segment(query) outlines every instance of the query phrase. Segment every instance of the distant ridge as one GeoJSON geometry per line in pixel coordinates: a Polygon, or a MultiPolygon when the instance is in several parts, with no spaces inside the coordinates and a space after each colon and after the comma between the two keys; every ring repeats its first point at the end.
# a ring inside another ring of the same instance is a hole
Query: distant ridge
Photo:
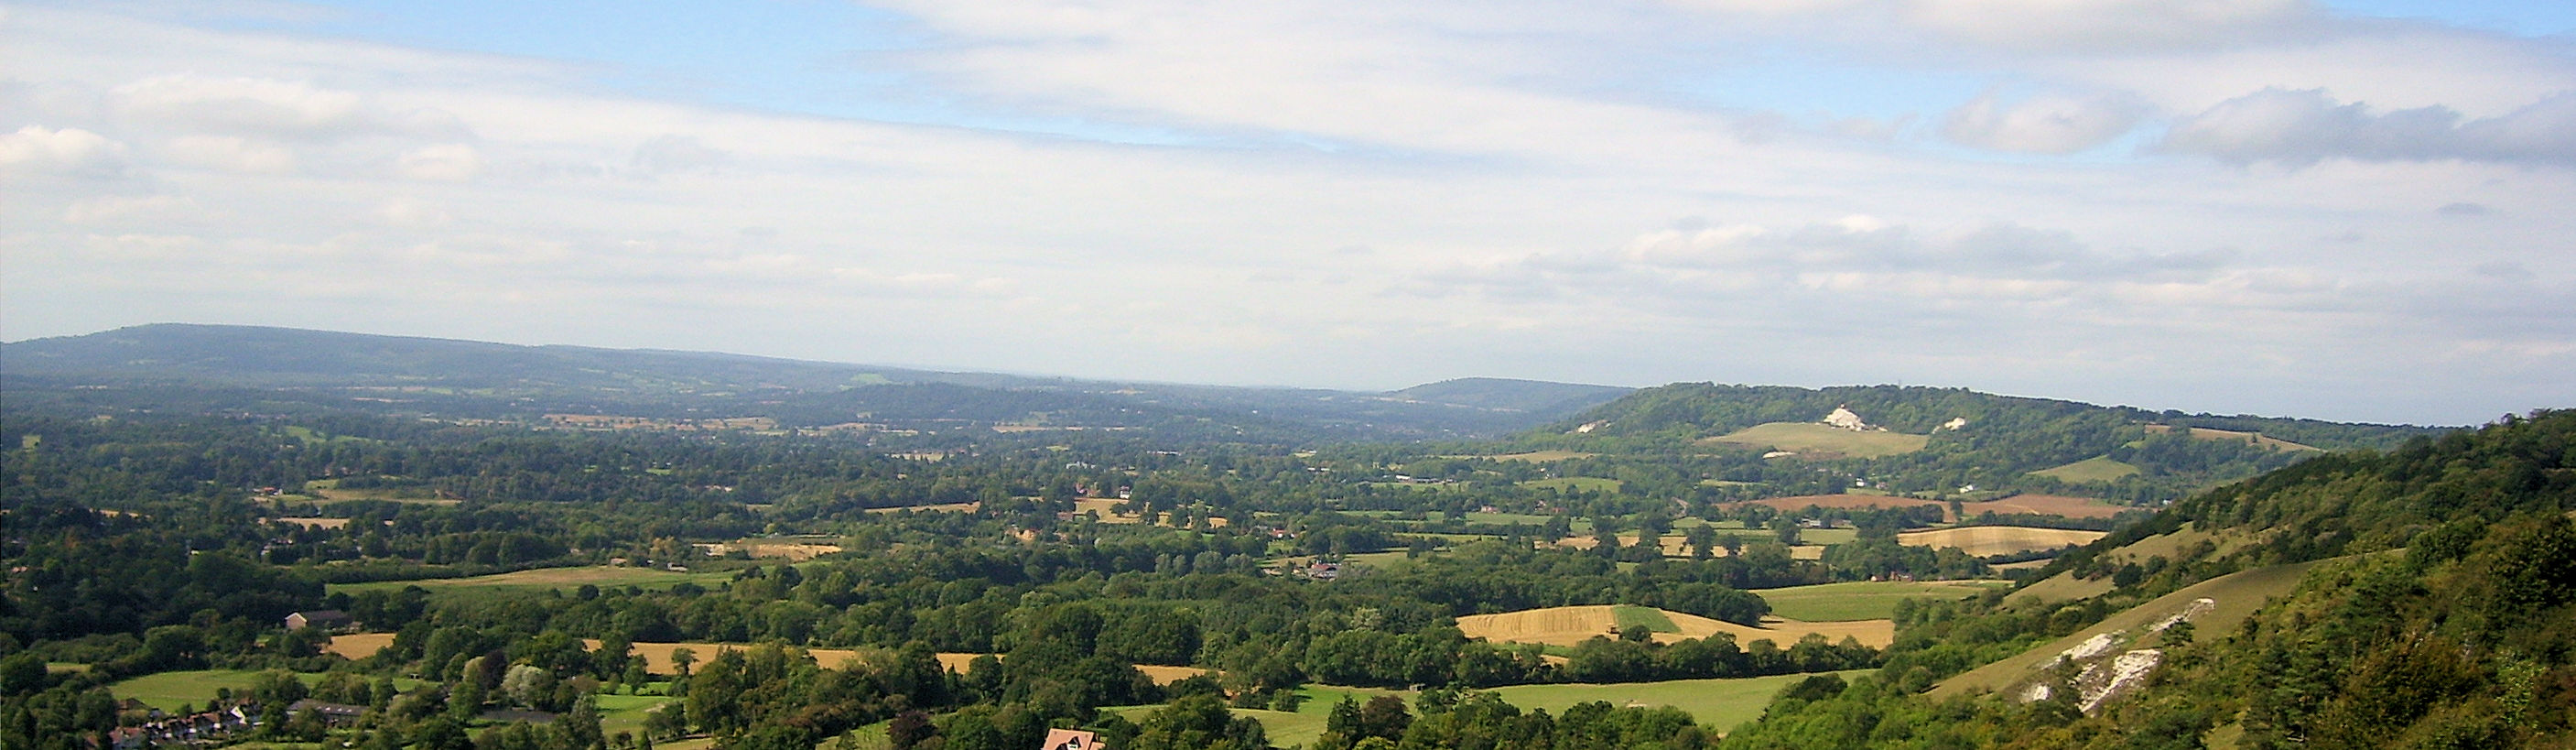
{"type": "Polygon", "coordinates": [[[1241,429],[1321,430],[1333,434],[1414,438],[1491,436],[1516,431],[1608,401],[1628,389],[1490,378],[1460,379],[1389,393],[1121,382],[932,370],[692,351],[529,345],[270,327],[166,323],[0,344],[0,377],[7,377],[14,407],[36,393],[50,393],[56,402],[168,411],[258,411],[293,402],[311,407],[495,417],[550,411],[676,417],[775,416],[789,423],[851,421],[863,414],[904,414],[955,421],[1102,427],[1217,420],[1241,429]],[[82,388],[114,387],[123,391],[66,394],[82,388]]]}

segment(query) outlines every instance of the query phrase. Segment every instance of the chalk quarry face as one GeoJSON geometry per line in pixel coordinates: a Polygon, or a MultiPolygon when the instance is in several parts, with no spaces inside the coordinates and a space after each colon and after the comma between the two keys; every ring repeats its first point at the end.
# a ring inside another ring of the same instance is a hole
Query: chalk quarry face
{"type": "Polygon", "coordinates": [[[2143,628],[2143,632],[2135,635],[2124,629],[2100,633],[2061,652],[2034,669],[2055,675],[2062,674],[2064,665],[2077,665],[2072,674],[2059,683],[2054,676],[2037,678],[2013,694],[2024,703],[2051,699],[2067,690],[2082,713],[2092,715],[2112,699],[2137,691],[2161,664],[2165,656],[2160,649],[2126,649],[2144,636],[2163,632],[2178,623],[2189,622],[2212,611],[2217,603],[2211,598],[2200,598],[2143,628]]]}

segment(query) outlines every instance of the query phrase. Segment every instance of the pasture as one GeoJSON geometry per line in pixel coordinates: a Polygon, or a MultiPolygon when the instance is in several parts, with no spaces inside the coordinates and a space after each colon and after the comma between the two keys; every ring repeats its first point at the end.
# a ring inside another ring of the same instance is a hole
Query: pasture
{"type": "MultiPolygon", "coordinates": [[[[219,688],[239,692],[249,690],[259,672],[248,670],[193,670],[149,674],[110,684],[109,689],[118,698],[133,698],[166,712],[177,713],[183,705],[202,709],[209,702],[216,699],[219,688]]],[[[302,676],[310,682],[313,676],[302,676]]]]}
{"type": "Polygon", "coordinates": [[[1903,545],[1939,548],[1957,548],[1971,555],[1985,556],[2054,549],[2072,544],[2082,545],[2107,536],[2107,532],[2008,526],[1968,526],[1924,531],[1911,531],[1898,534],[1898,542],[1903,545]]]}
{"type": "Polygon", "coordinates": [[[2138,474],[2141,470],[2136,466],[2104,456],[2099,456],[2051,468],[2027,472],[2031,475],[2049,477],[2069,482],[2111,482],[2127,476],[2138,474]]]}
{"type": "Polygon", "coordinates": [[[1700,442],[1793,452],[1804,456],[1823,457],[1827,455],[1860,458],[1874,458],[1904,454],[1921,450],[1928,442],[1930,436],[1880,431],[1852,431],[1817,423],[1793,422],[1775,422],[1758,425],[1721,436],[1703,438],[1700,442]]]}
{"type": "MultiPolygon", "coordinates": [[[[1814,675],[1793,674],[1749,678],[1684,680],[1617,684],[1550,684],[1511,686],[1494,689],[1506,702],[1525,710],[1542,709],[1558,716],[1573,705],[1601,700],[1615,706],[1669,706],[1691,713],[1697,722],[1726,731],[1759,717],[1774,697],[1782,690],[1814,675]]],[[[1835,672],[1848,680],[1870,670],[1835,672]]]]}
{"type": "MultiPolygon", "coordinates": [[[[906,506],[871,508],[866,509],[866,513],[882,514],[908,511],[915,512],[960,512],[969,513],[976,512],[980,507],[980,502],[959,503],[913,506],[906,506]]],[[[1108,514],[1104,510],[1104,521],[1108,514]]]]}
{"type": "Polygon", "coordinates": [[[1786,619],[1813,622],[1880,620],[1892,618],[1898,602],[1922,599],[1962,599],[2007,585],[1999,581],[1949,582],[1939,581],[1909,582],[1905,581],[1855,581],[1752,591],[1771,605],[1773,614],[1786,619]]]}
{"type": "Polygon", "coordinates": [[[417,586],[436,592],[448,589],[487,588],[528,590],[573,589],[585,584],[600,586],[638,586],[650,589],[667,588],[686,581],[711,588],[731,579],[731,571],[677,572],[653,568],[617,566],[587,566],[583,567],[544,568],[481,576],[457,578],[381,581],[329,585],[329,592],[355,594],[372,590],[397,591],[407,586],[417,586]]]}
{"type": "Polygon", "coordinates": [[[1518,461],[1532,463],[1543,463],[1568,460],[1593,458],[1599,455],[1595,453],[1561,450],[1541,450],[1520,453],[1484,456],[1471,456],[1491,459],[1497,461],[1518,461]]]}
{"type": "Polygon", "coordinates": [[[1885,495],[1834,494],[1779,497],[1748,501],[1742,504],[1760,505],[1787,512],[1794,512],[1810,507],[1825,509],[1885,508],[1903,508],[1923,506],[1937,506],[1946,509],[1948,503],[1925,499],[1885,495]]]}

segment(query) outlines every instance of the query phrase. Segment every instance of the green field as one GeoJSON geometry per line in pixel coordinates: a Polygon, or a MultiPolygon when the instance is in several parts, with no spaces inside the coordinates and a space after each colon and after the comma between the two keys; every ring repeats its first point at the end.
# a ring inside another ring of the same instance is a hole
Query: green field
{"type": "Polygon", "coordinates": [[[1812,622],[1890,619],[1898,602],[1910,599],[1941,598],[1963,598],[1975,595],[1985,589],[2006,586],[2006,582],[1879,582],[1857,581],[1752,591],[1771,605],[1773,613],[1783,618],[1812,622]]]}
{"type": "MultiPolygon", "coordinates": [[[[137,699],[162,710],[175,712],[183,704],[200,708],[216,698],[218,689],[229,688],[235,692],[246,691],[260,672],[255,670],[196,670],[158,673],[131,678],[111,684],[109,688],[116,697],[137,699]]],[[[397,677],[394,682],[399,690],[413,690],[427,683],[410,677],[397,677]]],[[[295,677],[309,686],[321,678],[323,673],[296,673],[295,677]]]]}
{"type": "Polygon", "coordinates": [[[2028,472],[2032,475],[2049,477],[2069,482],[2112,482],[2124,477],[2140,473],[2140,469],[2133,465],[2111,459],[2105,456],[2091,458],[2047,469],[2028,472]]]}
{"type": "MultiPolygon", "coordinates": [[[[218,689],[228,688],[235,692],[248,691],[259,672],[247,670],[198,670],[193,671],[167,672],[137,677],[111,684],[109,689],[117,698],[135,698],[163,711],[176,712],[185,704],[190,707],[201,708],[216,698],[218,689]]],[[[320,677],[316,674],[299,674],[298,678],[310,684],[320,677]]]]}
{"type": "Polygon", "coordinates": [[[1570,490],[1605,493],[1616,493],[1624,486],[1620,480],[1594,477],[1559,477],[1555,478],[1519,482],[1519,486],[1532,489],[1557,490],[1561,491],[1570,490]]]}
{"type": "Polygon", "coordinates": [[[1616,629],[1623,631],[1632,626],[1644,626],[1648,631],[1658,633],[1677,633],[1681,630],[1663,611],[1654,608],[1630,605],[1622,605],[1613,608],[1612,613],[1616,629]]]}
{"type": "MultiPolygon", "coordinates": [[[[1801,674],[1733,679],[1711,679],[1599,685],[1577,684],[1528,685],[1497,688],[1503,700],[1523,709],[1542,709],[1561,715],[1567,707],[1590,701],[1606,701],[1613,705],[1672,706],[1691,713],[1697,722],[1725,731],[1759,717],[1777,692],[1810,676],[1801,674]]],[[[1850,679],[1871,670],[1854,670],[1835,673],[1850,679]]]]}
{"type": "Polygon", "coordinates": [[[735,573],[728,571],[673,572],[650,568],[610,566],[570,568],[547,568],[462,578],[386,581],[329,585],[328,592],[354,594],[371,590],[397,591],[407,586],[417,585],[434,592],[456,588],[481,588],[531,590],[557,589],[568,590],[587,584],[602,586],[638,586],[649,589],[666,589],[684,581],[711,588],[730,580],[735,573]]]}
{"type": "Polygon", "coordinates": [[[1804,453],[1828,453],[1857,458],[1874,458],[1920,451],[1928,442],[1930,436],[1888,432],[1857,432],[1815,423],[1776,422],[1759,425],[1722,436],[1706,438],[1702,441],[1804,453]]]}
{"type": "MultiPolygon", "coordinates": [[[[1832,545],[1852,543],[1857,540],[1858,529],[1846,528],[1801,528],[1800,533],[1800,544],[1809,545],[1832,545]]],[[[1736,534],[1749,543],[1773,539],[1773,532],[1766,531],[1748,531],[1736,534]]]]}
{"type": "Polygon", "coordinates": [[[646,715],[655,707],[674,700],[670,697],[659,695],[595,695],[594,699],[601,718],[601,730],[604,736],[613,737],[621,730],[641,736],[646,715]]]}

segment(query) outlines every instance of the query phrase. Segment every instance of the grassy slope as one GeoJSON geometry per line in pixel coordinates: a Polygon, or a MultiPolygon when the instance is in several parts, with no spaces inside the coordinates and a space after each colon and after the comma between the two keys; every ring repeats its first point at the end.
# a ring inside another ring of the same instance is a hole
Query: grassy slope
{"type": "Polygon", "coordinates": [[[2029,472],[2033,475],[2049,477],[2069,482],[2111,482],[2123,477],[2138,474],[2141,470],[2133,465],[2102,456],[2087,459],[2051,468],[2029,472]]]}
{"type": "Polygon", "coordinates": [[[330,585],[329,592],[355,594],[371,590],[397,591],[406,586],[417,585],[433,591],[449,588],[485,587],[530,590],[556,589],[571,590],[583,584],[603,586],[639,586],[650,589],[665,589],[682,582],[693,582],[711,588],[730,579],[733,571],[717,571],[685,573],[634,567],[595,566],[570,568],[546,568],[463,578],[373,582],[330,585]]]}
{"type": "Polygon", "coordinates": [[[1814,423],[1776,422],[1758,425],[1721,436],[1709,438],[1704,441],[1799,452],[1829,452],[1857,458],[1872,458],[1904,454],[1920,450],[1929,442],[1929,436],[1890,432],[1857,432],[1814,423]]]}
{"type": "Polygon", "coordinates": [[[2133,639],[2149,624],[2180,611],[2196,598],[2208,597],[2216,601],[2213,610],[2193,620],[2195,630],[2221,634],[2232,630],[2269,599],[2292,591],[2308,568],[2315,565],[2315,561],[2246,570],[2195,584],[2112,616],[2068,636],[1940,682],[1928,694],[1936,698],[1961,695],[1979,691],[2000,691],[2036,673],[2038,667],[2086,640],[2103,633],[2125,631],[2133,639]]]}

